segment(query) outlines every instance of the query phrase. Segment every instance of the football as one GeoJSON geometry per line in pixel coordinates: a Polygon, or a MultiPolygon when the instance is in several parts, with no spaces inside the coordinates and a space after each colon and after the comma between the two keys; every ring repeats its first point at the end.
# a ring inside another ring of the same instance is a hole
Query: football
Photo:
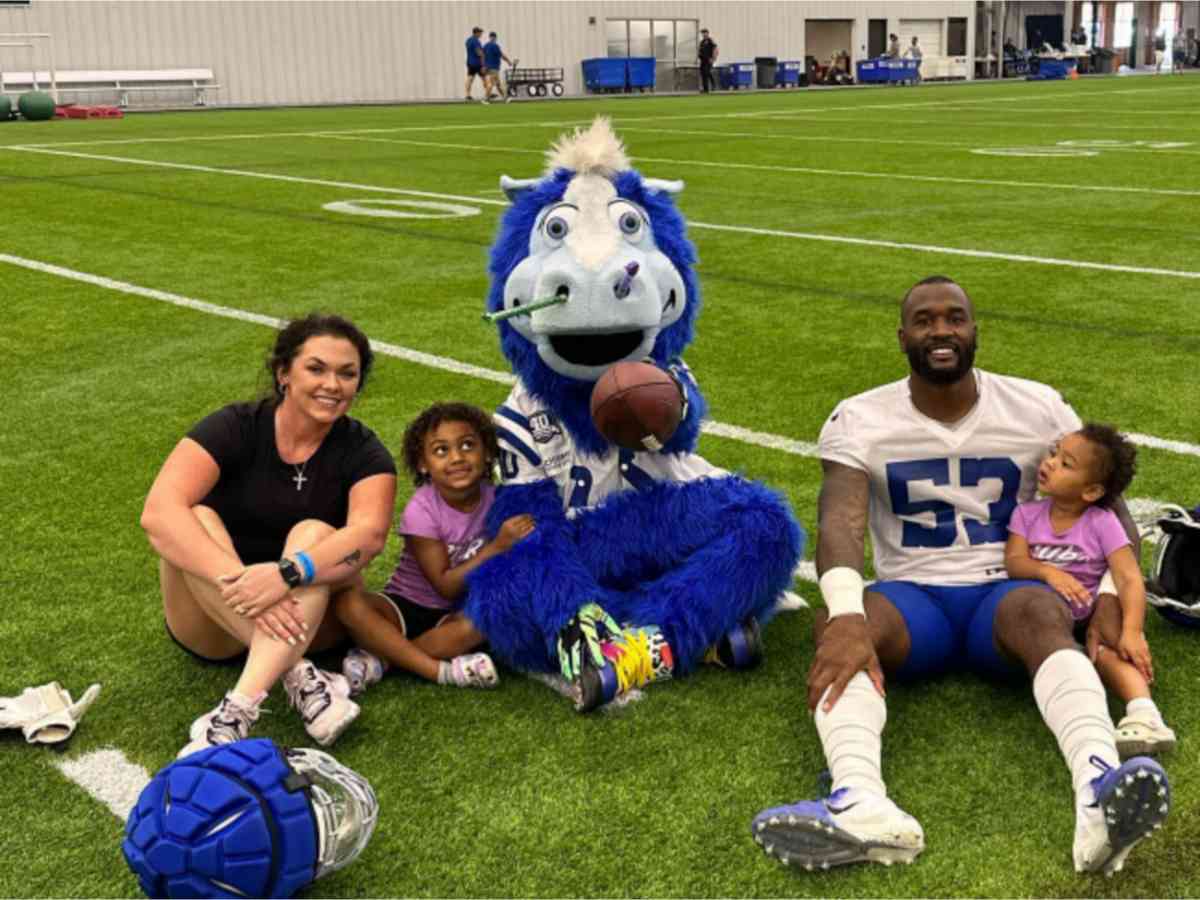
{"type": "Polygon", "coordinates": [[[590,405],[591,416],[598,431],[611,443],[636,451],[659,451],[675,432],[684,414],[684,402],[679,386],[669,373],[651,363],[626,361],[614,364],[601,375],[592,391],[590,405]]]}

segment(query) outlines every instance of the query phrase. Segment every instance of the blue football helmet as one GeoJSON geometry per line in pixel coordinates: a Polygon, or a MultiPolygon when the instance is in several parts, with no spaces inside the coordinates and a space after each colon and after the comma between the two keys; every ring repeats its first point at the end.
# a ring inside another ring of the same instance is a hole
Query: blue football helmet
{"type": "Polygon", "coordinates": [[[1151,578],[1147,586],[1147,599],[1168,621],[1191,628],[1200,628],[1200,505],[1190,512],[1176,505],[1164,505],[1157,523],[1162,532],[1154,557],[1151,578]]]}
{"type": "Polygon", "coordinates": [[[217,746],[175,761],[160,771],[144,789],[127,821],[122,852],[149,897],[203,897],[210,898],[289,897],[311,882],[354,861],[370,838],[378,817],[378,802],[367,781],[323,752],[309,749],[282,749],[268,739],[253,739],[217,746]]]}

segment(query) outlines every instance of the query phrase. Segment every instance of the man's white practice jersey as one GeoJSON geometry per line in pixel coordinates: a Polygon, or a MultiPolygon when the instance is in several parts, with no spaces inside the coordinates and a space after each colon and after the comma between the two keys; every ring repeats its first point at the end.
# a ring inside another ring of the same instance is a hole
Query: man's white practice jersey
{"type": "Polygon", "coordinates": [[[643,489],[659,481],[683,482],[728,474],[696,454],[668,454],[611,447],[604,456],[593,455],[578,448],[568,431],[544,403],[535,398],[519,380],[506,400],[494,413],[500,449],[499,465],[502,485],[523,484],[549,479],[556,481],[567,516],[597,505],[610,495],[619,491],[643,489]]]}
{"type": "Polygon", "coordinates": [[[819,441],[820,458],[865,471],[870,476],[870,528],[876,578],[939,585],[973,584],[1005,578],[1004,553],[1008,522],[1015,506],[1034,497],[1038,465],[1058,438],[1081,427],[1080,418],[1053,388],[1033,381],[975,370],[980,395],[974,409],[960,421],[949,426],[923,415],[913,406],[907,378],[852,397],[839,404],[823,427],[819,441]]]}

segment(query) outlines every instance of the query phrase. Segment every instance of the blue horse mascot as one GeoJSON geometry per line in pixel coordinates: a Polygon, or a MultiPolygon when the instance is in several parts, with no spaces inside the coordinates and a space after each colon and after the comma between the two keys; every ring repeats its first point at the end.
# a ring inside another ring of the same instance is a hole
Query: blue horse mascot
{"type": "Polygon", "coordinates": [[[537,522],[533,533],[471,573],[465,611],[500,658],[520,669],[561,673],[570,685],[577,709],[586,712],[650,681],[687,673],[704,661],[742,669],[761,659],[760,625],[769,618],[802,553],[804,534],[784,499],[766,487],[717,468],[694,452],[707,405],[680,355],[691,340],[701,300],[693,267],[696,255],[671,197],[683,184],[644,177],[634,170],[607,120],[599,117],[589,129],[561,137],[548,154],[547,175],[539,180],[500,179],[510,202],[491,253],[488,311],[497,313],[537,306],[498,320],[502,349],[518,379],[494,417],[499,436],[501,485],[486,525],[492,535],[507,518],[528,513],[537,522]],[[590,416],[590,394],[607,367],[625,360],[650,362],[671,373],[685,399],[685,418],[664,445],[641,452],[613,446],[598,432],[590,416]]]}

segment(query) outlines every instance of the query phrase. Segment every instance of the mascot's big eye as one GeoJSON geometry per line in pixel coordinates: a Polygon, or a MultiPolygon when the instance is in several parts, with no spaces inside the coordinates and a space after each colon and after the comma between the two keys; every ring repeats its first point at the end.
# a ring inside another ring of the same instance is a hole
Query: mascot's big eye
{"type": "Polygon", "coordinates": [[[560,215],[551,215],[544,222],[544,229],[547,236],[554,240],[559,241],[564,240],[570,229],[566,218],[560,215]]]}
{"type": "Polygon", "coordinates": [[[637,208],[625,201],[618,201],[610,204],[610,217],[613,222],[630,241],[637,241],[642,234],[644,223],[644,218],[637,208]]]}

